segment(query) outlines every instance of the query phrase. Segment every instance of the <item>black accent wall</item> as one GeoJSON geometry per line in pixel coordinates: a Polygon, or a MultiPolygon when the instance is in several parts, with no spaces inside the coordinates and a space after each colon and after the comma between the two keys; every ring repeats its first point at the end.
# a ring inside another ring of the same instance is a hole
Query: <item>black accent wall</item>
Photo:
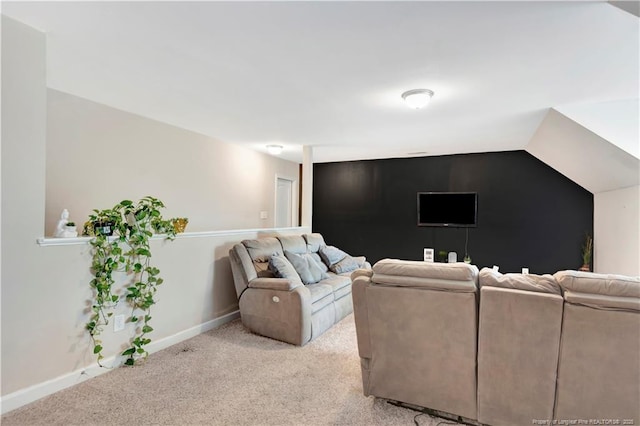
{"type": "Polygon", "coordinates": [[[533,274],[551,273],[565,269],[578,269],[581,265],[581,248],[586,233],[593,235],[593,194],[524,151],[505,152],[327,163],[314,164],[313,205],[313,231],[322,233],[327,243],[338,247],[353,255],[366,255],[371,264],[386,257],[422,261],[424,248],[457,252],[459,261],[463,259],[466,233],[468,228],[468,252],[477,267],[498,265],[501,272],[520,272],[522,267],[528,267],[533,274]],[[478,192],[478,222],[476,228],[417,227],[417,194],[422,191],[478,192]]]}

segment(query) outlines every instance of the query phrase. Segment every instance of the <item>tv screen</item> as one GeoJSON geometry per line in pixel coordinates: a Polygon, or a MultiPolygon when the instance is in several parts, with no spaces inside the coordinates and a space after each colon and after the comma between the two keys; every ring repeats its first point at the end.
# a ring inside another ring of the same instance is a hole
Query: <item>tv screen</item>
{"type": "Polygon", "coordinates": [[[417,195],[418,217],[418,226],[466,227],[475,227],[477,223],[477,193],[473,192],[419,192],[417,195]]]}

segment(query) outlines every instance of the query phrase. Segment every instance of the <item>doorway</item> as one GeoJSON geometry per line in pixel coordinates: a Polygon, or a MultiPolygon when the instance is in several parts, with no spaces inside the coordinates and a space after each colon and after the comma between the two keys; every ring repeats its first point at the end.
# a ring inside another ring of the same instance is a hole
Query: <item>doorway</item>
{"type": "Polygon", "coordinates": [[[288,178],[288,177],[276,176],[276,189],[275,212],[275,222],[274,227],[279,228],[298,226],[294,221],[298,222],[295,214],[296,208],[296,192],[295,179],[288,178]]]}

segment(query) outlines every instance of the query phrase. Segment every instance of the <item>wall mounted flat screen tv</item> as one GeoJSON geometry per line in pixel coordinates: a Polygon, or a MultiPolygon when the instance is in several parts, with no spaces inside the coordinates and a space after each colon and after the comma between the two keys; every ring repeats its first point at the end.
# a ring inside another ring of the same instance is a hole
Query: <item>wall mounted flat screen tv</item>
{"type": "Polygon", "coordinates": [[[475,227],[477,224],[477,192],[418,192],[417,197],[418,221],[418,226],[451,227],[475,227]]]}

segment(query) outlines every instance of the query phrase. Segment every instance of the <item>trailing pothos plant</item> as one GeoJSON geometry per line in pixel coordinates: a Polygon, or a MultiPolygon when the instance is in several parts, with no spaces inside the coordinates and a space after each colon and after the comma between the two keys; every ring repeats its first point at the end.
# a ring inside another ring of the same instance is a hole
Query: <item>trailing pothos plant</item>
{"type": "Polygon", "coordinates": [[[147,357],[148,353],[145,348],[152,340],[147,336],[153,329],[150,324],[151,316],[151,308],[155,303],[154,297],[157,291],[157,287],[163,283],[159,269],[151,265],[150,239],[155,233],[166,234],[167,239],[172,240],[176,234],[172,219],[164,220],[160,211],[164,206],[161,200],[148,196],[135,203],[129,200],[123,200],[110,209],[93,211],[89,218],[90,225],[95,229],[95,235],[91,242],[93,258],[91,268],[93,278],[90,283],[94,292],[91,311],[92,315],[86,326],[92,340],[94,353],[97,357],[97,362],[101,366],[103,346],[99,336],[113,314],[113,308],[123,299],[131,306],[131,314],[127,321],[136,325],[135,334],[130,341],[130,346],[120,354],[126,357],[125,365],[134,365],[136,360],[147,357]],[[115,289],[116,278],[121,280],[124,276],[126,289],[122,292],[115,289]],[[100,231],[104,223],[109,223],[111,236],[100,231]]]}

